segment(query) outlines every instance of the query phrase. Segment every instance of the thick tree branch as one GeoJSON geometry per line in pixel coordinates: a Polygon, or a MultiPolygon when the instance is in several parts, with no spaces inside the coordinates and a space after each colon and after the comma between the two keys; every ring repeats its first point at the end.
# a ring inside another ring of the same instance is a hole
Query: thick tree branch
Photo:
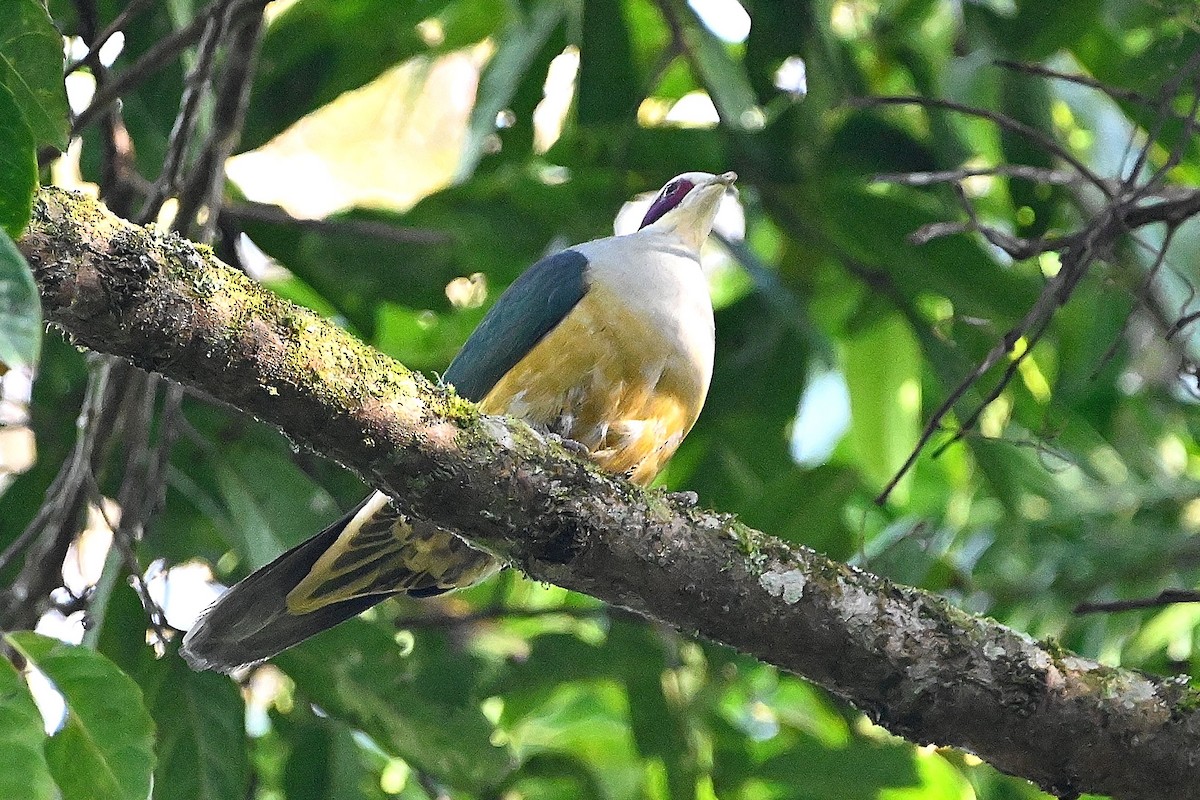
{"type": "Polygon", "coordinates": [[[374,351],[308,311],[289,305],[217,261],[207,249],[120,221],[89,199],[48,188],[39,197],[33,223],[20,243],[40,285],[46,316],[82,345],[121,357],[228,402],[278,427],[297,441],[350,467],[411,509],[508,558],[533,577],[586,593],[728,645],[818,682],[909,740],[959,746],[1062,796],[1088,791],[1124,798],[1190,797],[1200,783],[1200,715],[1186,679],[1166,680],[1099,665],[987,620],[977,619],[937,598],[751,531],[728,516],[690,508],[670,496],[639,489],[584,465],[519,422],[480,415],[475,407],[374,351]]]}

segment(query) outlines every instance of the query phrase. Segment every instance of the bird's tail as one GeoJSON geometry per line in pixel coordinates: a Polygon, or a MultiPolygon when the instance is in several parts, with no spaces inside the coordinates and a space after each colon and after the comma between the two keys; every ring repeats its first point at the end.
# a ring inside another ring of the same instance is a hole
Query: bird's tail
{"type": "Polygon", "coordinates": [[[475,582],[497,569],[490,555],[472,549],[450,532],[419,522],[415,525],[394,511],[387,497],[377,492],[319,534],[289,550],[227,591],[210,607],[184,638],[180,652],[194,670],[210,669],[226,672],[262,661],[401,592],[424,598],[475,582]]]}

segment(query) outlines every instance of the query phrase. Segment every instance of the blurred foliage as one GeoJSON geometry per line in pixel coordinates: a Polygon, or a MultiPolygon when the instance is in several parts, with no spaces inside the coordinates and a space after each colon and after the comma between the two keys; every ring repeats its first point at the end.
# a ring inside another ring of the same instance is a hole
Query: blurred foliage
{"type": "MultiPolygon", "coordinates": [[[[398,4],[385,0],[299,0],[272,11],[249,106],[243,149],[265,145],[306,116],[406,62],[425,63],[467,47],[485,64],[462,122],[464,147],[453,184],[408,208],[347,208],[327,220],[396,224],[438,234],[405,242],[280,219],[245,222],[244,233],[276,262],[263,278],[281,294],[330,315],[406,364],[437,374],[504,286],[546,251],[608,233],[620,203],[684,170],[739,171],[746,246],[712,252],[718,343],[716,374],[705,412],[662,479],[779,536],[944,595],[967,608],[1096,658],[1162,673],[1194,673],[1200,612],[1188,605],[1124,615],[1073,616],[1077,602],[1145,596],[1200,580],[1200,453],[1195,388],[1181,372],[1200,346],[1190,329],[1168,341],[1169,320],[1191,309],[1200,247],[1197,225],[1180,228],[1161,270],[1152,269],[1159,234],[1149,229],[1085,279],[1014,379],[960,443],[922,459],[882,507],[872,500],[913,447],[924,419],[1036,299],[1054,258],[1014,263],[975,234],[911,243],[914,230],[964,215],[950,187],[910,188],[871,182],[875,174],[1002,164],[1060,167],[1043,149],[978,117],[910,106],[868,111],[846,102],[856,96],[916,93],[1004,113],[1055,138],[1101,177],[1120,178],[1149,138],[1151,170],[1179,150],[1168,179],[1193,186],[1200,175],[1200,138],[1157,104],[1157,93],[1200,48],[1200,23],[1192,0],[946,1],[870,0],[684,0],[450,0],[398,4]],[[577,59],[570,104],[558,134],[540,139],[535,114],[549,109],[547,73],[577,59]],[[1143,94],[1149,104],[999,66],[997,60],[1030,61],[1143,94]],[[481,272],[485,302],[449,302],[447,284],[481,272]]],[[[119,583],[83,647],[16,633],[7,642],[62,692],[67,710],[48,739],[25,685],[0,661],[0,787],[26,786],[32,797],[145,797],[151,779],[155,798],[638,798],[975,798],[1014,800],[1044,796],[966,755],[901,743],[805,681],[509,572],[444,600],[390,602],[281,656],[242,685],[186,670],[170,646],[161,660],[146,645],[146,617],[131,589],[119,583]]],[[[319,528],[364,491],[355,479],[239,415],[188,397],[164,507],[138,546],[140,558],[170,567],[199,558],[228,584],[319,528]]],[[[46,60],[49,24],[36,0],[0,0],[0,56],[30,46],[0,63],[0,225],[15,235],[27,219],[37,144],[61,145],[65,124],[56,57],[46,60]]],[[[33,469],[0,484],[0,551],[17,539],[69,449],[86,375],[80,353],[49,337],[30,406],[40,457],[33,469]]],[[[1020,236],[1059,235],[1077,228],[1095,208],[1074,188],[993,174],[965,184],[981,221],[1020,236]]],[[[144,76],[123,95],[122,117],[142,177],[157,177],[191,56],[144,76]]],[[[118,74],[204,9],[188,0],[131,17],[111,73],[118,74]]],[[[0,356],[14,362],[12,332],[38,326],[35,305],[25,298],[0,320],[0,356]]],[[[99,181],[107,156],[93,127],[82,135],[82,175],[99,181]]],[[[89,30],[79,3],[50,2],[52,19],[67,37],[89,30]]],[[[0,235],[0,290],[27,278],[0,235]]],[[[101,0],[94,10],[103,27],[125,4],[101,0]]],[[[992,375],[954,411],[961,417],[991,388],[992,375]]],[[[230,185],[230,203],[265,189],[230,185]]],[[[419,171],[420,151],[395,157],[419,171]]],[[[1165,105],[1186,115],[1188,98],[1165,105]]]]}

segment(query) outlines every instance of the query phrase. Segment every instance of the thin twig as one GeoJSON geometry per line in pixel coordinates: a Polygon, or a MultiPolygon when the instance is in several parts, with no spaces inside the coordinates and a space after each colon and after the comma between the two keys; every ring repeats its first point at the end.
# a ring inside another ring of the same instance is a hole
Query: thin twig
{"type": "Polygon", "coordinates": [[[1026,138],[1067,163],[1091,184],[1095,186],[1108,198],[1114,197],[1111,187],[1065,148],[1047,134],[1031,126],[1000,113],[944,99],[915,96],[852,97],[848,102],[854,108],[872,108],[891,105],[910,105],[954,111],[988,120],[1003,128],[1026,138]]]}
{"type": "Polygon", "coordinates": [[[992,177],[997,176],[1022,178],[1034,182],[1051,185],[1068,185],[1079,182],[1080,177],[1067,171],[1027,165],[1009,164],[1001,164],[989,167],[967,168],[899,173],[880,173],[871,178],[871,183],[884,183],[911,186],[927,186],[943,183],[958,182],[974,177],[992,177]]]}
{"type": "Polygon", "coordinates": [[[77,135],[92,122],[97,115],[127,92],[140,84],[151,75],[157,72],[173,61],[184,49],[194,43],[204,31],[208,21],[206,14],[201,14],[175,33],[161,40],[149,49],[135,62],[102,87],[98,88],[89,105],[77,115],[72,125],[71,136],[77,135]]]}
{"type": "Polygon", "coordinates": [[[197,230],[188,232],[189,238],[211,244],[215,234],[224,202],[225,165],[240,140],[262,36],[263,13],[254,7],[240,14],[238,8],[230,10],[229,32],[222,69],[214,90],[212,125],[195,166],[191,178],[180,193],[177,221],[197,225],[197,230]],[[203,221],[198,218],[202,209],[205,213],[203,221]]]}
{"type": "Polygon", "coordinates": [[[1175,604],[1200,602],[1200,590],[1167,589],[1153,597],[1114,601],[1088,601],[1079,603],[1073,610],[1074,614],[1106,613],[1157,608],[1175,604]]]}
{"type": "Polygon", "coordinates": [[[115,409],[111,401],[115,393],[115,373],[125,373],[133,369],[113,357],[99,356],[92,360],[85,398],[76,425],[78,432],[73,451],[46,492],[45,499],[37,514],[20,535],[0,556],[0,568],[5,567],[22,552],[28,550],[20,572],[0,598],[0,627],[19,630],[29,627],[37,620],[36,606],[60,579],[62,561],[69,545],[82,523],[84,489],[114,432],[115,409]]]}
{"type": "MultiPolygon", "coordinates": [[[[1136,194],[1135,198],[1143,197],[1162,186],[1168,174],[1182,162],[1187,146],[1196,130],[1197,124],[1197,114],[1200,110],[1200,53],[1197,53],[1185,69],[1198,70],[1192,86],[1193,95],[1192,102],[1175,145],[1170,151],[1166,160],[1142,186],[1136,194]]],[[[1164,97],[1164,108],[1168,107],[1169,99],[1164,97]]]]}
{"type": "MultiPolygon", "coordinates": [[[[1017,72],[1069,82],[1095,89],[1115,100],[1131,102],[1155,110],[1160,110],[1160,102],[1136,91],[1115,87],[1086,75],[1062,72],[1037,63],[1019,62],[1006,59],[998,59],[993,61],[995,65],[1017,72]]],[[[1183,118],[1171,112],[1178,120],[1183,118]]]]}
{"type": "Polygon", "coordinates": [[[100,51],[113,35],[124,28],[127,23],[151,4],[155,0],[131,0],[123,10],[102,30],[92,39],[88,52],[80,59],[68,65],[65,70],[64,75],[69,75],[85,66],[90,66],[94,69],[99,63],[98,57],[100,51]]]}
{"type": "Polygon", "coordinates": [[[197,51],[195,62],[186,80],[178,112],[171,130],[160,174],[154,183],[138,217],[140,223],[145,224],[154,218],[165,199],[173,194],[179,184],[183,162],[197,125],[201,101],[206,95],[211,79],[218,47],[229,22],[227,12],[231,0],[219,0],[210,8],[197,51]]]}
{"type": "MultiPolygon", "coordinates": [[[[1171,105],[1188,73],[1200,68],[1200,52],[1196,52],[1188,61],[1160,90],[1158,102],[1158,114],[1153,128],[1148,132],[1147,141],[1140,150],[1134,164],[1125,180],[1126,187],[1133,187],[1149,157],[1153,144],[1161,133],[1168,115],[1172,113],[1171,105]]],[[[1145,181],[1142,186],[1150,186],[1153,181],[1145,181]]]]}
{"type": "Polygon", "coordinates": [[[308,219],[295,217],[277,206],[254,203],[239,203],[224,207],[221,213],[235,221],[251,221],[292,226],[305,230],[323,233],[338,234],[354,237],[369,237],[400,244],[447,244],[453,241],[452,235],[446,232],[431,229],[400,226],[380,221],[339,219],[308,219]]]}
{"type": "Polygon", "coordinates": [[[122,508],[121,521],[115,521],[111,518],[105,505],[105,499],[93,477],[89,475],[89,483],[93,504],[112,535],[112,547],[117,548],[132,579],[134,587],[148,615],[151,626],[159,642],[164,644],[170,639],[169,631],[170,627],[166,622],[165,612],[153,597],[145,580],[144,569],[129,539],[124,533],[126,510],[122,508]]]}

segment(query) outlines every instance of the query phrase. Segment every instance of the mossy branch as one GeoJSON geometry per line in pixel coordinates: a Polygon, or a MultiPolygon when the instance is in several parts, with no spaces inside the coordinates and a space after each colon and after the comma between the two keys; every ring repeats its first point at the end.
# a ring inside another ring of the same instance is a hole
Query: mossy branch
{"type": "Polygon", "coordinates": [[[76,342],[199,389],[280,428],[295,441],[338,461],[400,500],[402,505],[501,555],[534,578],[583,592],[732,647],[818,683],[854,704],[890,730],[912,740],[961,747],[1060,796],[1090,791],[1125,798],[1189,797],[1200,783],[1200,715],[1186,679],[1166,680],[1100,665],[952,607],[945,600],[841,564],[747,528],[728,515],[690,508],[672,496],[640,489],[582,463],[520,422],[481,415],[473,405],[373,350],[325,320],[276,297],[218,260],[204,247],[117,219],[86,196],[45,188],[39,197],[30,229],[19,243],[40,285],[45,314],[76,342]]]}

